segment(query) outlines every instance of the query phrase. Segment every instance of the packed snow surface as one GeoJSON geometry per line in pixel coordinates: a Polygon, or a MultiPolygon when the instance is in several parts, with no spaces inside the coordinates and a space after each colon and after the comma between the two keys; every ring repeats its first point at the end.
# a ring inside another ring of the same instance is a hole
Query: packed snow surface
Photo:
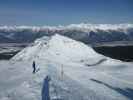
{"type": "Polygon", "coordinates": [[[41,100],[41,93],[44,79],[47,75],[51,78],[50,83],[50,96],[51,100],[133,100],[133,63],[127,63],[116,60],[111,59],[101,55],[97,53],[91,48],[82,43],[68,38],[60,35],[55,35],[51,37],[43,37],[37,40],[36,40],[34,44],[24,49],[9,61],[0,61],[0,100],[41,100]],[[36,63],[37,69],[40,69],[34,75],[32,72],[32,65],[33,59],[36,63]]]}

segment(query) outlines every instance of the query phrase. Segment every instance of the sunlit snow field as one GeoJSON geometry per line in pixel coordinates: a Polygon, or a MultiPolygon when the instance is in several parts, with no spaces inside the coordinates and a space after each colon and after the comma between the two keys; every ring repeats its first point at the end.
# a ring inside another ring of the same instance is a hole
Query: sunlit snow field
{"type": "Polygon", "coordinates": [[[10,60],[8,61],[0,61],[0,100],[41,100],[42,89],[43,83],[44,78],[48,75],[51,79],[50,84],[50,96],[51,100],[133,100],[133,66],[132,62],[128,63],[106,57],[97,53],[91,48],[82,43],[68,38],[63,36],[55,35],[51,37],[44,37],[39,39],[31,46],[24,49],[10,60]],[[32,72],[32,63],[35,59],[37,67],[41,70],[34,74],[32,72]]]}

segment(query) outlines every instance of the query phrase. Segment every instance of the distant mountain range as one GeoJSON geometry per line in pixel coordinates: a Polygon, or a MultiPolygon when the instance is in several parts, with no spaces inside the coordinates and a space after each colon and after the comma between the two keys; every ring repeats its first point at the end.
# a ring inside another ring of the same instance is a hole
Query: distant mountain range
{"type": "Polygon", "coordinates": [[[66,26],[44,26],[40,27],[32,26],[0,26],[0,43],[30,43],[34,41],[34,40],[43,36],[51,36],[55,34],[59,34],[67,36],[76,40],[78,40],[88,44],[91,43],[111,42],[116,41],[133,41],[133,24],[86,24],[82,23],[80,24],[73,24],[66,26]]]}

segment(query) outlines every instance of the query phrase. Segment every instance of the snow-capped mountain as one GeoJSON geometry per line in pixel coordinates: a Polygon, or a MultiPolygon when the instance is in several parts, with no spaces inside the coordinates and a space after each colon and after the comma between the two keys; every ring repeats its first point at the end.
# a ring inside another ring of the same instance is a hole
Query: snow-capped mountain
{"type": "Polygon", "coordinates": [[[121,41],[133,41],[133,24],[86,24],[83,23],[79,24],[73,24],[66,26],[44,26],[40,27],[32,26],[14,26],[10,27],[6,26],[1,26],[0,29],[0,43],[7,42],[5,43],[14,42],[33,42],[34,40],[43,36],[50,36],[56,34],[56,33],[64,35],[74,39],[77,40],[81,41],[88,44],[89,43],[104,42],[121,41]]]}
{"type": "Polygon", "coordinates": [[[47,37],[45,36],[39,39],[37,39],[33,45],[26,48],[22,50],[22,51],[12,58],[12,60],[27,60],[42,59],[46,58],[44,59],[50,58],[54,59],[58,61],[69,62],[82,63],[87,62],[91,60],[90,65],[98,62],[104,59],[105,59],[105,57],[101,55],[96,53],[92,48],[82,43],[71,39],[67,37],[62,36],[57,34],[53,35],[55,36],[47,37]]]}
{"type": "Polygon", "coordinates": [[[44,79],[48,76],[50,77],[49,88],[50,99],[53,100],[133,100],[133,67],[133,63],[124,63],[120,61],[111,59],[96,53],[92,48],[82,43],[57,34],[51,37],[47,37],[45,36],[35,41],[31,46],[27,47],[19,53],[9,61],[0,61],[0,80],[1,78],[0,85],[0,100],[42,100],[41,97],[44,93],[45,86],[44,88],[45,83],[44,79]],[[37,72],[33,74],[32,71],[33,71],[32,66],[33,60],[35,61],[36,65],[37,72]]]}

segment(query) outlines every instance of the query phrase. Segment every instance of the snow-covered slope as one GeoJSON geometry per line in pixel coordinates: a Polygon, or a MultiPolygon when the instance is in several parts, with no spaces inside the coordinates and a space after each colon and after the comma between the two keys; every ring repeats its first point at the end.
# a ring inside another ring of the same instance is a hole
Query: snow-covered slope
{"type": "Polygon", "coordinates": [[[41,94],[43,83],[44,78],[48,75],[51,79],[49,84],[50,86],[50,96],[51,100],[133,100],[133,63],[126,63],[108,58],[98,54],[90,47],[89,47],[84,44],[60,35],[55,35],[51,37],[44,37],[37,40],[33,45],[26,48],[19,53],[8,62],[2,61],[0,63],[0,100],[41,100],[41,94]],[[35,59],[37,69],[40,69],[34,75],[32,72],[32,63],[35,59]]]}
{"type": "Polygon", "coordinates": [[[51,37],[43,37],[35,41],[34,45],[27,48],[26,48],[19,53],[14,57],[11,59],[16,60],[32,60],[40,58],[43,59],[51,58],[54,59],[58,61],[69,62],[69,63],[72,62],[78,63],[86,62],[90,61],[90,65],[91,64],[98,62],[100,60],[105,59],[105,57],[101,55],[96,53],[92,48],[82,43],[71,39],[67,37],[65,37],[57,34],[51,37]]]}

